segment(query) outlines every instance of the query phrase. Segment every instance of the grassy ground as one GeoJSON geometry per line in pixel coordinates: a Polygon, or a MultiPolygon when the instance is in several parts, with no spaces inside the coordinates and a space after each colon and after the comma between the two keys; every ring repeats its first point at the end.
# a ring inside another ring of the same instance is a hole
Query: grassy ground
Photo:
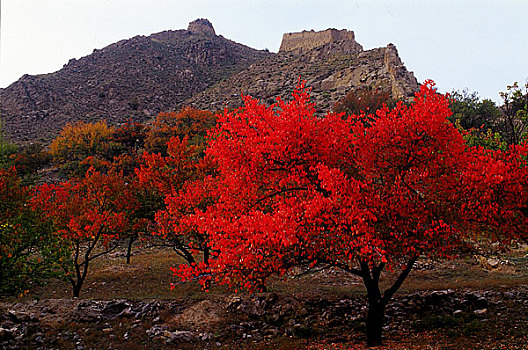
{"type": "MultiPolygon", "coordinates": [[[[528,315],[528,304],[513,300],[502,303],[500,308],[491,311],[484,321],[467,312],[456,316],[449,314],[425,313],[418,316],[409,314],[410,326],[400,331],[394,327],[386,332],[386,345],[378,349],[528,349],[528,325],[526,319],[528,315]]],[[[90,268],[89,275],[81,292],[81,298],[103,300],[120,298],[132,300],[183,300],[191,304],[196,301],[229,298],[232,293],[217,285],[208,293],[203,293],[197,283],[178,283],[168,267],[180,262],[176,254],[168,249],[138,249],[132,257],[132,263],[127,265],[123,254],[114,254],[94,261],[90,268]],[[176,282],[176,288],[171,291],[170,282],[176,282]]],[[[458,290],[501,291],[514,290],[528,286],[528,250],[524,248],[510,253],[497,268],[484,267],[471,257],[449,261],[421,262],[408,278],[397,295],[399,299],[418,291],[452,289],[458,290]]],[[[339,271],[331,270],[272,280],[267,291],[301,301],[322,299],[331,301],[346,298],[357,298],[364,295],[364,286],[358,278],[339,271]]],[[[229,349],[359,349],[364,347],[363,321],[342,326],[317,329],[317,336],[305,338],[281,334],[255,343],[249,341],[241,342],[237,339],[224,339],[218,348],[229,349]]],[[[70,298],[72,288],[63,281],[52,280],[18,301],[70,298]]],[[[100,339],[103,329],[84,329],[87,339],[100,339]]],[[[130,324],[122,324],[123,333],[130,324]]],[[[387,275],[382,278],[390,280],[391,276],[387,275]]],[[[139,349],[145,345],[136,344],[139,349]]]]}

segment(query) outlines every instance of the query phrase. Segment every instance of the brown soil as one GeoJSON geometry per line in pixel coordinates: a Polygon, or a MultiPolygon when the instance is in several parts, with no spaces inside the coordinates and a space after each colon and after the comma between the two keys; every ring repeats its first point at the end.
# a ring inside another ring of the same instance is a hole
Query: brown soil
{"type": "MultiPolygon", "coordinates": [[[[70,286],[61,281],[51,281],[23,298],[0,301],[0,348],[63,348],[86,349],[113,348],[142,349],[146,348],[279,349],[364,349],[364,322],[366,301],[363,286],[357,278],[336,270],[314,271],[298,270],[296,275],[272,281],[266,294],[235,294],[215,285],[209,293],[202,292],[196,283],[177,283],[167,267],[178,262],[176,255],[168,250],[139,249],[133,257],[131,265],[126,265],[122,254],[114,254],[94,263],[81,293],[82,299],[70,299],[70,286]],[[170,291],[170,282],[176,282],[174,290],[170,291]]],[[[471,257],[450,261],[421,261],[388,307],[384,346],[377,349],[527,349],[528,339],[528,255],[523,247],[499,261],[471,257]],[[495,267],[487,266],[483,261],[490,261],[495,267]]]]}

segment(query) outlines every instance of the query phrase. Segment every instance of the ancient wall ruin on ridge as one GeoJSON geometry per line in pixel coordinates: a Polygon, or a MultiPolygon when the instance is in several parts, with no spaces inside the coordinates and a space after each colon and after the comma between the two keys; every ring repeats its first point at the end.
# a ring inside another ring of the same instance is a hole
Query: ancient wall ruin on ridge
{"type": "Polygon", "coordinates": [[[279,52],[303,51],[307,51],[326,44],[346,41],[346,42],[355,44],[354,47],[358,51],[362,51],[362,46],[356,42],[354,32],[347,30],[328,29],[326,30],[317,32],[313,30],[293,33],[284,33],[279,52]]]}

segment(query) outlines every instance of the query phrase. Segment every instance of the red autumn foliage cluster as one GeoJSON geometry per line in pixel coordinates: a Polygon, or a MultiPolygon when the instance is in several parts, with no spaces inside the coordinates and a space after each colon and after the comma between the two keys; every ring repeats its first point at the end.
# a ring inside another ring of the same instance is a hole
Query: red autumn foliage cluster
{"type": "Polygon", "coordinates": [[[71,252],[71,259],[64,262],[62,266],[73,288],[73,294],[78,297],[83,283],[86,278],[90,261],[115,249],[121,234],[129,232],[135,232],[144,225],[143,219],[135,220],[134,212],[141,206],[135,195],[137,188],[133,183],[126,182],[121,172],[110,171],[106,174],[90,169],[83,178],[58,184],[44,184],[37,189],[37,193],[32,200],[32,206],[41,210],[51,219],[56,231],[68,245],[71,252]]]}
{"type": "Polygon", "coordinates": [[[162,113],[152,127],[134,123],[127,123],[119,127],[108,127],[105,123],[68,125],[52,145],[52,156],[70,180],[56,184],[45,184],[38,187],[31,204],[34,209],[43,211],[52,223],[54,231],[68,247],[71,256],[60,263],[72,285],[74,296],[78,296],[88,273],[90,261],[117,249],[120,243],[127,239],[127,263],[129,263],[133,243],[147,233],[153,233],[161,239],[161,245],[171,246],[190,263],[194,263],[197,252],[203,252],[206,259],[209,252],[206,238],[191,227],[178,224],[180,218],[185,215],[184,203],[194,210],[198,202],[193,200],[193,190],[185,199],[174,204],[174,198],[179,198],[179,192],[185,190],[201,178],[212,167],[203,157],[207,127],[214,124],[214,115],[209,112],[186,108],[178,113],[162,113]]]}
{"type": "Polygon", "coordinates": [[[215,125],[215,118],[213,113],[208,111],[200,110],[189,107],[185,107],[178,112],[161,113],[157,116],[156,120],[146,134],[145,145],[147,152],[155,154],[167,155],[167,144],[171,138],[188,139],[189,144],[196,146],[201,146],[202,150],[205,145],[204,139],[208,130],[215,125]]]}
{"type": "Polygon", "coordinates": [[[202,158],[203,145],[195,145],[189,144],[189,137],[185,136],[181,139],[177,136],[170,139],[167,145],[167,155],[163,156],[159,153],[143,153],[143,163],[137,174],[141,183],[155,187],[164,198],[165,207],[156,212],[156,229],[152,232],[163,239],[164,245],[169,246],[190,264],[195,264],[197,255],[203,254],[203,261],[207,262],[209,257],[208,236],[197,231],[194,225],[187,222],[186,217],[201,207],[207,206],[212,200],[209,196],[210,191],[205,176],[214,172],[214,166],[209,157],[202,158]]]}

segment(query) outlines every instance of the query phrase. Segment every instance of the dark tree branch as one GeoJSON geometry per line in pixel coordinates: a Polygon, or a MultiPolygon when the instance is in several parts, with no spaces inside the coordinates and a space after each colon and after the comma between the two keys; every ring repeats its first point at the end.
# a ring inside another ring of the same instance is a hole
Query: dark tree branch
{"type": "Polygon", "coordinates": [[[413,267],[419,256],[415,255],[414,257],[409,260],[406,267],[400,274],[392,286],[384,292],[383,299],[384,303],[387,303],[397,291],[401,286],[409,274],[413,267]]]}
{"type": "Polygon", "coordinates": [[[107,249],[102,252],[98,253],[94,255],[89,258],[90,261],[98,257],[109,253],[113,251],[118,247],[118,243],[116,243],[109,249],[107,249]]]}
{"type": "Polygon", "coordinates": [[[258,204],[268,199],[281,194],[284,193],[294,191],[300,191],[307,190],[307,188],[305,187],[295,187],[291,188],[283,189],[279,191],[277,191],[266,196],[261,198],[254,203],[254,205],[258,204]]]}
{"type": "Polygon", "coordinates": [[[338,261],[331,260],[327,258],[323,257],[317,257],[317,261],[323,263],[328,264],[329,266],[338,268],[355,275],[359,277],[364,277],[364,271],[362,270],[351,267],[348,265],[338,261]]]}

